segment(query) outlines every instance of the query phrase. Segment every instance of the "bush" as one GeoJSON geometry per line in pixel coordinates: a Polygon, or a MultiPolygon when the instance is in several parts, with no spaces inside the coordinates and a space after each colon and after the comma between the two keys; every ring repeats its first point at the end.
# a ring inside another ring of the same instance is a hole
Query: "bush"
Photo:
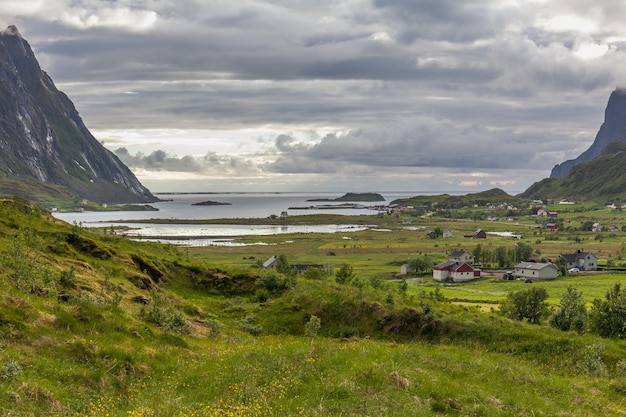
{"type": "Polygon", "coordinates": [[[610,337],[626,339],[626,290],[621,290],[621,283],[616,283],[613,288],[606,293],[604,300],[594,299],[589,314],[589,321],[591,330],[603,337],[610,337]]]}
{"type": "Polygon", "coordinates": [[[263,326],[259,324],[256,317],[251,315],[249,315],[240,321],[240,325],[241,329],[254,336],[260,335],[263,331],[263,326]]]}
{"type": "Polygon", "coordinates": [[[600,344],[595,344],[587,347],[583,355],[582,361],[578,364],[579,370],[591,376],[600,377],[608,377],[609,374],[607,368],[602,359],[602,354],[604,347],[600,344]]]}
{"type": "Polygon", "coordinates": [[[340,283],[341,284],[348,284],[354,278],[354,274],[352,266],[346,263],[343,263],[335,275],[336,282],[340,283]]]}
{"type": "Polygon", "coordinates": [[[189,326],[183,314],[171,305],[167,299],[156,291],[152,291],[152,301],[146,314],[146,319],[149,321],[154,323],[168,331],[177,331],[183,333],[189,333],[189,326]]]}
{"type": "Polygon", "coordinates": [[[564,331],[568,331],[573,330],[580,334],[584,332],[587,320],[587,312],[585,302],[582,296],[582,293],[576,290],[570,284],[560,300],[559,310],[554,313],[548,320],[549,325],[564,331]]]}
{"type": "Polygon", "coordinates": [[[547,291],[541,287],[535,287],[528,290],[510,292],[500,308],[500,312],[507,317],[516,320],[526,320],[532,324],[540,324],[542,317],[548,313],[547,305],[545,301],[548,297],[547,291]]]}
{"type": "Polygon", "coordinates": [[[17,361],[13,360],[9,360],[0,366],[0,380],[5,382],[12,381],[18,378],[22,373],[22,366],[17,361]]]}

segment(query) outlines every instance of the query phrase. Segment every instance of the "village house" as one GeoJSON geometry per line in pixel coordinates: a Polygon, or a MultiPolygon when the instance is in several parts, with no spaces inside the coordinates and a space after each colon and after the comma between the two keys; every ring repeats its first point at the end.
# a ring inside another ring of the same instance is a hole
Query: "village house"
{"type": "Polygon", "coordinates": [[[451,230],[447,228],[443,230],[443,238],[449,238],[453,237],[453,234],[451,230]]]}
{"type": "Polygon", "coordinates": [[[596,222],[597,223],[593,223],[592,227],[592,231],[595,232],[601,232],[602,230],[602,226],[601,224],[596,222]]]}
{"type": "Polygon", "coordinates": [[[472,236],[472,238],[476,239],[478,238],[482,239],[486,239],[486,232],[483,230],[481,229],[477,229],[472,236]]]}
{"type": "Polygon", "coordinates": [[[416,272],[415,268],[411,268],[409,264],[407,262],[406,264],[402,264],[400,268],[400,275],[406,275],[410,273],[414,273],[416,272]]]}
{"type": "Polygon", "coordinates": [[[433,279],[439,282],[463,282],[479,278],[481,273],[480,269],[476,269],[466,262],[449,261],[433,266],[433,279]]]}
{"type": "Polygon", "coordinates": [[[307,270],[311,268],[321,269],[321,270],[325,269],[325,266],[321,264],[290,264],[290,269],[295,270],[297,273],[299,275],[303,273],[307,270]]]}
{"type": "Polygon", "coordinates": [[[561,254],[561,256],[566,262],[566,268],[569,269],[573,268],[577,268],[581,271],[590,271],[597,270],[598,263],[598,259],[593,253],[589,252],[584,252],[579,250],[571,254],[561,254]]]}
{"type": "Polygon", "coordinates": [[[514,266],[514,275],[520,277],[525,278],[531,280],[536,279],[538,280],[553,279],[557,277],[558,269],[554,264],[550,263],[528,262],[522,262],[514,266]]]}
{"type": "Polygon", "coordinates": [[[467,263],[471,265],[474,264],[475,259],[473,254],[467,251],[463,250],[455,250],[448,255],[448,261],[463,262],[467,263]]]}
{"type": "Polygon", "coordinates": [[[268,269],[274,267],[278,259],[277,256],[273,255],[263,263],[263,267],[264,269],[268,269]]]}
{"type": "Polygon", "coordinates": [[[557,231],[558,231],[558,224],[553,222],[545,222],[543,226],[546,230],[557,231]]]}

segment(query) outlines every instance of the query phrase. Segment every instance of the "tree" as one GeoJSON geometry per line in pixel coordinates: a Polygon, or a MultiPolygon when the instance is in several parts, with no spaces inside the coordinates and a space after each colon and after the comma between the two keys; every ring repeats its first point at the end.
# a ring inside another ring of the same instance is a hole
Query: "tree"
{"type": "Polygon", "coordinates": [[[305,325],[305,335],[309,337],[311,344],[313,341],[317,335],[321,327],[321,320],[318,316],[312,315],[309,320],[305,325]]]}
{"type": "Polygon", "coordinates": [[[496,261],[499,267],[504,267],[509,265],[510,264],[510,260],[509,256],[505,247],[500,246],[495,249],[495,255],[496,261]]]}
{"type": "Polygon", "coordinates": [[[567,273],[567,264],[565,259],[563,256],[559,256],[554,263],[557,267],[562,276],[565,276],[567,273]]]}
{"type": "Polygon", "coordinates": [[[423,257],[421,257],[410,260],[408,264],[410,268],[414,270],[418,273],[425,272],[431,269],[433,265],[433,264],[432,260],[426,255],[423,257]]]}
{"type": "Polygon", "coordinates": [[[482,244],[478,243],[476,246],[472,252],[472,253],[474,256],[474,260],[476,264],[480,264],[482,258],[483,251],[482,244]]]}
{"type": "Polygon", "coordinates": [[[531,258],[533,253],[533,249],[532,246],[524,242],[518,242],[516,248],[517,255],[515,258],[517,262],[526,261],[527,261],[531,258]]]}
{"type": "Polygon", "coordinates": [[[527,290],[510,292],[500,308],[500,312],[505,316],[515,320],[526,320],[532,324],[540,324],[542,317],[547,314],[548,309],[545,301],[548,297],[547,291],[541,287],[534,287],[527,290]]]}
{"type": "Polygon", "coordinates": [[[354,274],[352,266],[346,263],[343,263],[335,275],[336,282],[343,284],[347,284],[348,283],[354,278],[354,274]]]}
{"type": "Polygon", "coordinates": [[[293,272],[292,271],[287,258],[285,254],[280,254],[277,258],[275,266],[275,270],[280,273],[287,274],[287,275],[293,272]]]}
{"type": "Polygon", "coordinates": [[[598,299],[594,299],[589,313],[589,321],[591,330],[603,337],[626,339],[626,290],[621,290],[621,283],[616,283],[606,294],[604,300],[598,299]]]}
{"type": "Polygon", "coordinates": [[[580,292],[570,285],[562,296],[560,302],[559,309],[549,318],[548,323],[551,326],[559,329],[565,331],[573,330],[580,334],[584,332],[587,320],[587,311],[585,302],[582,296],[582,292],[580,292]]]}

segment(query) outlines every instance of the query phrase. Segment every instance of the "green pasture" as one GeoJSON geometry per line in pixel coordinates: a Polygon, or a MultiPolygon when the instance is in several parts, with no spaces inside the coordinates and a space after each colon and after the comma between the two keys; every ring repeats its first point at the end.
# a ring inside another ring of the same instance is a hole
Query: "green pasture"
{"type": "Polygon", "coordinates": [[[557,306],[562,295],[570,285],[582,293],[583,298],[590,304],[594,299],[603,299],[608,290],[617,283],[626,284],[626,274],[577,274],[550,280],[536,280],[531,283],[526,283],[522,280],[515,280],[511,281],[495,279],[491,277],[484,277],[476,280],[463,283],[439,283],[428,277],[424,278],[414,278],[408,280],[409,288],[412,293],[429,292],[436,288],[448,299],[478,303],[495,303],[504,299],[509,292],[525,290],[532,286],[545,288],[549,296],[547,303],[557,306]]]}

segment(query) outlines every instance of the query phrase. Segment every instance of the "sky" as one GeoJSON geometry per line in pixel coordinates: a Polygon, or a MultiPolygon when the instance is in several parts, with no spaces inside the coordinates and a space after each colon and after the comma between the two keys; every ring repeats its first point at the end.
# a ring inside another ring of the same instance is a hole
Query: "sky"
{"type": "Polygon", "coordinates": [[[345,192],[393,191],[476,192],[498,187],[514,195],[549,175],[554,165],[576,157],[590,146],[603,120],[608,97],[615,88],[626,86],[626,3],[621,0],[482,0],[468,1],[446,0],[1,0],[0,28],[15,24],[32,47],[41,66],[74,103],[88,128],[105,147],[118,155],[152,192],[322,191],[345,192]]]}

